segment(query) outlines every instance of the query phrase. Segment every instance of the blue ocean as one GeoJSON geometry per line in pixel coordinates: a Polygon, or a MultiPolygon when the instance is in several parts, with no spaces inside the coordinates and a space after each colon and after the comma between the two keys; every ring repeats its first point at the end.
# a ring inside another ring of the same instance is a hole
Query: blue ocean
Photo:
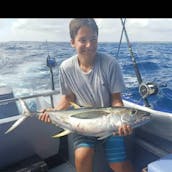
{"type": "MultiPolygon", "coordinates": [[[[65,42],[15,42],[0,42],[0,86],[7,86],[13,88],[14,96],[17,97],[24,96],[49,91],[52,89],[51,80],[50,69],[47,65],[47,60],[48,54],[51,58],[55,58],[56,65],[53,69],[55,89],[59,89],[58,70],[59,66],[62,61],[68,58],[72,55],[75,54],[75,50],[71,47],[69,43],[65,42]]],[[[158,93],[154,95],[149,96],[148,99],[149,103],[157,110],[160,110],[168,112],[172,112],[172,54],[171,56],[172,48],[172,43],[166,42],[132,42],[132,48],[142,79],[144,83],[152,82],[157,84],[158,89],[158,93]]],[[[119,50],[119,43],[105,43],[99,43],[98,48],[99,51],[108,53],[116,57],[121,67],[126,85],[126,89],[122,96],[125,99],[139,104],[143,104],[143,101],[140,95],[139,90],[139,86],[138,82],[130,55],[128,47],[126,43],[122,43],[119,50]]]]}

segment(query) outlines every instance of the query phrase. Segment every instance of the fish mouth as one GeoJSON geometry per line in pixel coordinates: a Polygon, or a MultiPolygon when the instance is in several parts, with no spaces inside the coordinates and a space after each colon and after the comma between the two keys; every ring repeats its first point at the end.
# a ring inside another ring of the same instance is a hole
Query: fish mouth
{"type": "Polygon", "coordinates": [[[132,128],[136,128],[144,125],[150,122],[151,120],[150,116],[143,116],[145,117],[139,120],[137,120],[132,124],[132,128]]]}
{"type": "Polygon", "coordinates": [[[147,112],[147,113],[142,116],[144,118],[151,118],[151,114],[147,112]]]}
{"type": "Polygon", "coordinates": [[[150,120],[151,122],[151,117],[150,113],[145,113],[141,115],[139,119],[139,117],[134,121],[133,126],[135,128],[139,126],[143,125],[149,122],[150,120]]]}
{"type": "Polygon", "coordinates": [[[149,122],[151,119],[151,115],[146,114],[142,116],[141,119],[137,119],[135,122],[135,125],[137,122],[139,126],[139,122],[141,126],[142,125],[149,122]]]}
{"type": "Polygon", "coordinates": [[[142,115],[140,120],[142,121],[146,120],[150,120],[151,118],[151,117],[150,113],[147,113],[142,115]]]}

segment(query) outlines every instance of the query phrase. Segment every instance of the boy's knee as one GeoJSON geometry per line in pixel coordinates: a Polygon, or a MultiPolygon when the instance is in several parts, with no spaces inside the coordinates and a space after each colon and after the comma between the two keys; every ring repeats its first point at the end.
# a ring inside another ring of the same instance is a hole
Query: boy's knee
{"type": "Polygon", "coordinates": [[[94,150],[90,148],[79,148],[75,150],[75,162],[80,164],[84,164],[88,162],[91,162],[93,159],[94,154],[94,150]]]}
{"type": "Polygon", "coordinates": [[[134,169],[132,165],[129,161],[126,161],[122,162],[110,163],[110,165],[111,169],[115,172],[134,172],[134,169]]]}

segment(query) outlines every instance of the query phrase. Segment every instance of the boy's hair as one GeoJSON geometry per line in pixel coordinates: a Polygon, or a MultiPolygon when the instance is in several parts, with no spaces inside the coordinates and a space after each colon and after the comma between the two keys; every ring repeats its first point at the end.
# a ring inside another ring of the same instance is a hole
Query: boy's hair
{"type": "Polygon", "coordinates": [[[98,27],[94,19],[92,18],[74,18],[76,19],[72,19],[69,25],[70,36],[72,40],[73,39],[74,39],[77,34],[78,31],[81,27],[86,26],[90,28],[95,32],[96,32],[98,36],[98,27]]]}

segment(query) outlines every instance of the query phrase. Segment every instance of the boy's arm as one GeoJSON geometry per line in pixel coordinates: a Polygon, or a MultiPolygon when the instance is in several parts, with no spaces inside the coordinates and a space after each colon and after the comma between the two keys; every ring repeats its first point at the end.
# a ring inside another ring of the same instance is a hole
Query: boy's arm
{"type": "Polygon", "coordinates": [[[119,93],[113,93],[111,99],[111,104],[112,108],[114,106],[123,106],[123,100],[122,102],[121,94],[119,93]]]}
{"type": "MultiPolygon", "coordinates": [[[[67,108],[71,105],[70,102],[74,102],[75,101],[75,97],[74,94],[70,94],[72,95],[62,95],[57,105],[54,109],[58,110],[62,110],[69,109],[67,108]]],[[[43,112],[39,115],[38,119],[42,121],[47,123],[51,123],[51,121],[47,112],[46,113],[46,109],[45,109],[41,111],[43,112]]]]}

